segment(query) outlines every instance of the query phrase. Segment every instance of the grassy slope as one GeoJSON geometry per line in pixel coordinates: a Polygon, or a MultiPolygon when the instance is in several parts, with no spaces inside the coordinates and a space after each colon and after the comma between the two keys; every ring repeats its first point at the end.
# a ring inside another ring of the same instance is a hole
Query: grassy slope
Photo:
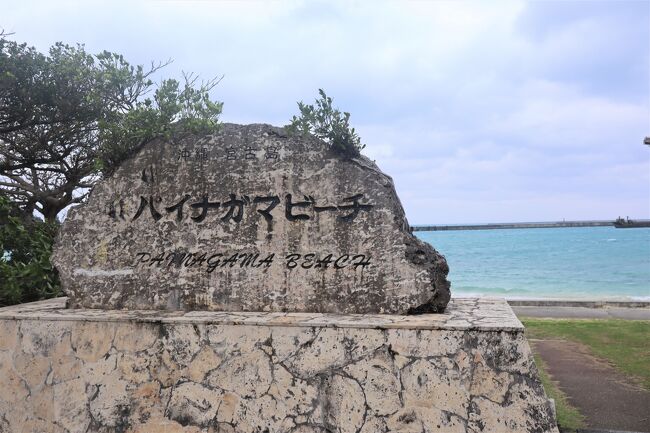
{"type": "MultiPolygon", "coordinates": [[[[609,319],[605,320],[550,319],[520,318],[526,328],[526,338],[539,339],[558,338],[571,340],[587,345],[594,355],[607,360],[624,373],[638,379],[645,388],[650,389],[650,321],[633,321],[609,319]]],[[[536,354],[535,361],[540,371],[541,378],[549,398],[555,398],[558,422],[563,428],[573,430],[584,427],[584,418],[577,409],[570,405],[565,395],[550,378],[546,372],[544,362],[536,354]]]]}
{"type": "Polygon", "coordinates": [[[605,320],[601,319],[591,320],[521,318],[526,328],[526,334],[528,338],[561,338],[576,341],[587,345],[591,350],[593,354],[610,362],[620,371],[639,380],[641,385],[650,390],[650,321],[636,321],[609,319],[605,320]]]}

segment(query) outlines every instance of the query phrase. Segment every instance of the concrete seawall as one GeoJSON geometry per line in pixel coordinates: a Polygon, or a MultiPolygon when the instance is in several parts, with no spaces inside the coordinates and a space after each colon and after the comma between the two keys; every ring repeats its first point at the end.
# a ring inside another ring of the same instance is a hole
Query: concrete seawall
{"type": "Polygon", "coordinates": [[[487,224],[465,225],[438,225],[412,226],[412,231],[435,231],[458,230],[481,230],[504,229],[518,229],[541,228],[557,228],[580,227],[588,227],[613,226],[613,221],[609,220],[605,221],[601,220],[593,221],[571,221],[549,222],[517,223],[499,223],[487,224]]]}

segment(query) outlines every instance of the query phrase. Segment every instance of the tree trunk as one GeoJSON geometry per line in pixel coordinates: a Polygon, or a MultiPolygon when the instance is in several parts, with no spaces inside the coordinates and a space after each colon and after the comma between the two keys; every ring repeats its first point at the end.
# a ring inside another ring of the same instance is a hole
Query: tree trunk
{"type": "Polygon", "coordinates": [[[57,207],[48,206],[44,206],[43,212],[43,216],[46,222],[57,222],[57,216],[61,209],[57,207]]]}

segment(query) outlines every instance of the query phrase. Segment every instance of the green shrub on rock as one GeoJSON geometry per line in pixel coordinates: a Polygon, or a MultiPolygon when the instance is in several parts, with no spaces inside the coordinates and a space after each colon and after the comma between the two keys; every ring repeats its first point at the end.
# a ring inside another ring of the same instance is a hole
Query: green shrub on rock
{"type": "Polygon", "coordinates": [[[300,111],[300,116],[293,116],[291,122],[286,128],[290,133],[311,134],[328,143],[335,150],[346,156],[353,157],[359,155],[361,150],[365,147],[355,129],[350,127],[349,121],[350,117],[350,113],[346,112],[342,112],[337,108],[333,108],[332,102],[332,98],[327,96],[323,89],[319,89],[320,98],[315,101],[317,105],[309,105],[302,102],[298,102],[298,106],[300,111]]]}

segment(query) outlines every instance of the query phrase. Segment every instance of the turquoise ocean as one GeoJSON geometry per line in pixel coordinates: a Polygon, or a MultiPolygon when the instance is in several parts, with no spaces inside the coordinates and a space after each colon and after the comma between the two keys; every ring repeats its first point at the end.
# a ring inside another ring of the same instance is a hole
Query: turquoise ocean
{"type": "Polygon", "coordinates": [[[650,228],[618,229],[611,227],[582,227],[576,228],[473,230],[414,232],[418,237],[432,245],[447,258],[450,269],[449,279],[452,283],[452,296],[496,296],[511,299],[557,299],[624,300],[650,301],[650,228]]]}

